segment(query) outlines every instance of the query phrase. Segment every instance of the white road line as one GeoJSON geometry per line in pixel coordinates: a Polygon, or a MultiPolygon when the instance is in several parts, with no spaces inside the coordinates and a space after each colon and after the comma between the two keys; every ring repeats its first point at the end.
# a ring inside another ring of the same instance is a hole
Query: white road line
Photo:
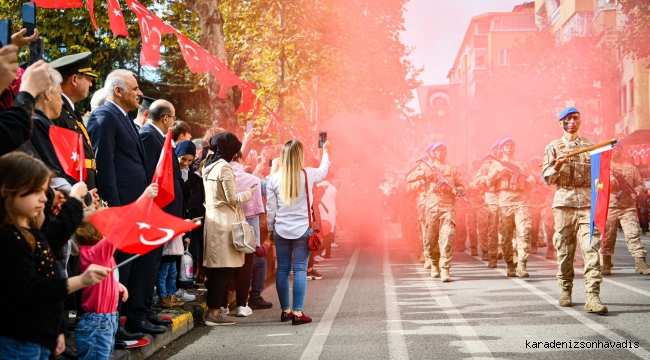
{"type": "Polygon", "coordinates": [[[294,334],[291,333],[282,333],[278,334],[270,334],[266,335],[269,337],[282,336],[290,336],[294,334]]]}
{"type": "Polygon", "coordinates": [[[394,290],[394,283],[388,250],[385,249],[383,267],[386,304],[386,312],[388,336],[388,344],[390,355],[390,359],[409,359],[408,351],[405,340],[398,303],[397,293],[390,291],[394,290]]]}
{"type": "Polygon", "coordinates": [[[340,281],[327,309],[319,321],[318,325],[304,351],[301,357],[301,360],[315,359],[319,358],[332,326],[335,318],[338,312],[348,287],[359,256],[360,248],[357,247],[351,258],[344,274],[340,281]]]}
{"type": "MultiPolygon", "coordinates": [[[[418,273],[429,290],[431,296],[452,322],[458,334],[462,340],[469,353],[471,353],[473,358],[494,358],[489,349],[483,342],[474,330],[455,307],[450,299],[448,295],[442,295],[439,287],[436,283],[437,279],[432,279],[426,272],[419,270],[418,273]]],[[[418,269],[422,269],[422,266],[418,259],[411,254],[410,256],[413,263],[418,269]]]]}
{"type": "MultiPolygon", "coordinates": [[[[508,278],[510,279],[543,299],[560,310],[571,316],[589,328],[612,341],[624,343],[628,340],[611,330],[610,330],[586,316],[587,312],[580,312],[572,308],[560,307],[557,299],[551,296],[525,281],[518,278],[508,278]]],[[[650,352],[640,347],[638,348],[629,348],[626,350],[643,359],[650,359],[650,352]]],[[[507,277],[507,273],[505,270],[496,268],[496,271],[507,277]]],[[[593,316],[599,316],[594,314],[593,316]]]]}

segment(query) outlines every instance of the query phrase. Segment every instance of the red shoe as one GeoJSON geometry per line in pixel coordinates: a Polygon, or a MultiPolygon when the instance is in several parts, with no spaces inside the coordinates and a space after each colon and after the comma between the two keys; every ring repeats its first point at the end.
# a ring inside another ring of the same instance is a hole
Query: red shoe
{"type": "Polygon", "coordinates": [[[293,320],[295,317],[293,313],[291,312],[287,313],[283,311],[281,315],[281,322],[287,322],[293,320]]]}
{"type": "Polygon", "coordinates": [[[300,325],[304,324],[309,323],[313,320],[312,319],[308,317],[303,313],[301,316],[295,315],[293,315],[292,321],[292,325],[300,325]]]}

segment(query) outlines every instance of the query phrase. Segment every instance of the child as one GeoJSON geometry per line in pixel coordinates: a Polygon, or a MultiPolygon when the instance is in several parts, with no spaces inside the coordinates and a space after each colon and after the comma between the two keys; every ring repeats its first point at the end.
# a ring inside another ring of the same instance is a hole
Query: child
{"type": "MultiPolygon", "coordinates": [[[[82,296],[82,307],[85,312],[82,318],[76,327],[75,340],[79,359],[110,359],[115,343],[115,334],[119,326],[118,298],[120,294],[124,303],[128,298],[128,292],[125,286],[119,283],[114,276],[110,276],[107,280],[85,289],[82,296]]],[[[75,233],[73,239],[79,244],[80,270],[84,271],[90,264],[97,264],[111,268],[115,267],[116,263],[113,257],[116,248],[94,227],[89,218],[96,210],[88,207],[85,212],[83,221],[75,233]]],[[[158,193],[158,184],[151,184],[145,190],[142,196],[156,197],[158,193]]]]}

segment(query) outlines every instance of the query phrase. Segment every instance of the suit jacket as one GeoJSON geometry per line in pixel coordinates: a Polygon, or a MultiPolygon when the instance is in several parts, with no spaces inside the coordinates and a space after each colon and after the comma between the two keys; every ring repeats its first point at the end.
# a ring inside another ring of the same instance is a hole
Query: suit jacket
{"type": "MultiPolygon", "coordinates": [[[[152,180],[164,145],[164,138],[156,127],[149,123],[145,123],[141,128],[139,133],[143,144],[146,157],[145,167],[148,179],[152,180]]],[[[184,205],[183,197],[182,180],[180,166],[175,155],[172,155],[172,161],[174,180],[174,200],[162,210],[172,215],[183,218],[183,203],[184,205]]]]}
{"type": "Polygon", "coordinates": [[[100,196],[111,206],[120,206],[129,204],[138,199],[150,182],[151,178],[147,176],[145,168],[145,155],[142,143],[132,123],[115,104],[108,101],[93,112],[88,122],[88,128],[95,153],[100,196]]]}
{"type": "MultiPolygon", "coordinates": [[[[84,126],[81,116],[69,103],[67,99],[62,95],[63,104],[60,116],[56,119],[52,119],[52,123],[57,126],[65,128],[76,132],[83,136],[85,159],[90,160],[95,159],[95,155],[92,147],[86,136],[89,132],[84,126]]],[[[86,183],[89,189],[98,188],[97,181],[97,172],[91,167],[87,166],[87,176],[86,183]]]]}

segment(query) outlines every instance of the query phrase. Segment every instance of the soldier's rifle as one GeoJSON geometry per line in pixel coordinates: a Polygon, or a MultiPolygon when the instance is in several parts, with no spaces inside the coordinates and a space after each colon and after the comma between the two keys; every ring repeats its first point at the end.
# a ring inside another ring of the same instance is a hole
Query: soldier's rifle
{"type": "Polygon", "coordinates": [[[616,198],[618,200],[626,193],[630,194],[631,198],[641,207],[650,208],[650,203],[646,197],[642,194],[638,194],[635,190],[625,179],[623,175],[616,172],[610,169],[610,170],[616,181],[621,188],[621,190],[617,193],[616,198]]]}
{"type": "MultiPolygon", "coordinates": [[[[617,144],[618,140],[617,139],[613,139],[611,140],[602,142],[582,149],[574,152],[569,153],[551,161],[550,164],[552,166],[555,164],[558,159],[567,159],[574,156],[597,149],[604,146],[617,144]]],[[[539,167],[543,167],[543,164],[540,164],[539,167]]]]}
{"type": "Polygon", "coordinates": [[[437,177],[438,181],[434,187],[434,190],[438,190],[444,184],[448,185],[452,190],[456,192],[456,194],[469,204],[471,205],[471,202],[466,198],[464,193],[462,192],[444,176],[444,174],[437,169],[431,166],[422,159],[417,160],[417,162],[421,162],[431,169],[437,177]]]}
{"type": "MultiPolygon", "coordinates": [[[[487,155],[486,158],[490,158],[499,163],[503,166],[514,175],[511,179],[511,182],[513,185],[517,183],[518,178],[520,175],[526,177],[530,176],[532,174],[528,174],[522,170],[514,164],[509,162],[500,160],[491,155],[487,155]]],[[[549,191],[553,190],[543,184],[538,182],[536,178],[533,183],[549,191]]]]}

